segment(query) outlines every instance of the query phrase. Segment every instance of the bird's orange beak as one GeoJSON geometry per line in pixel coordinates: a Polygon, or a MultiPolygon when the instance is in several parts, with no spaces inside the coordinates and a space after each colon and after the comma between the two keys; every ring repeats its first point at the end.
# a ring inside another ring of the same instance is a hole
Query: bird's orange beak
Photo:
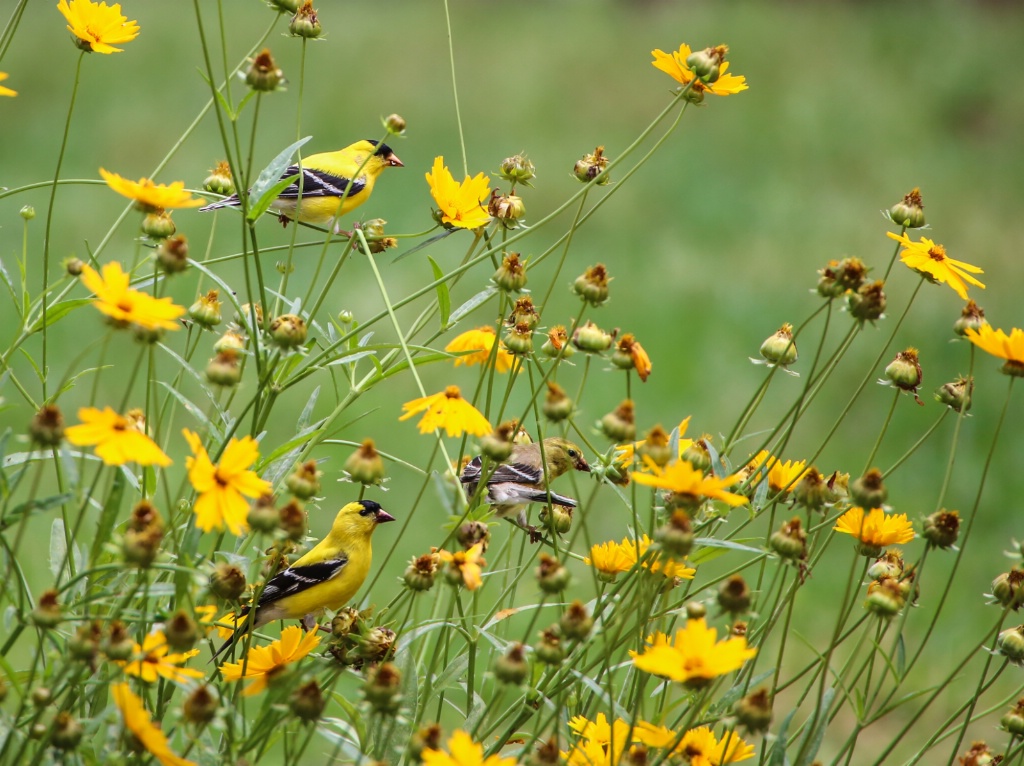
{"type": "Polygon", "coordinates": [[[589,473],[591,469],[589,465],[581,454],[575,464],[576,470],[589,473]]]}
{"type": "Polygon", "coordinates": [[[382,509],[375,514],[375,522],[378,523],[390,522],[395,520],[395,518],[382,509]]]}
{"type": "Polygon", "coordinates": [[[392,152],[387,158],[387,162],[389,166],[398,167],[404,167],[404,163],[392,152]]]}

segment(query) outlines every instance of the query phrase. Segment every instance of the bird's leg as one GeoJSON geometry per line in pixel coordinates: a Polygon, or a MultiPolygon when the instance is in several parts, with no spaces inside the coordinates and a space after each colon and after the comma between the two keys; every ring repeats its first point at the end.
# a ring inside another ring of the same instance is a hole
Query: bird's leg
{"type": "Polygon", "coordinates": [[[335,223],[333,231],[335,235],[343,236],[348,239],[352,239],[352,233],[341,228],[340,221],[335,223]]]}
{"type": "Polygon", "coordinates": [[[282,227],[286,228],[291,220],[289,217],[282,213],[278,214],[278,220],[282,226],[282,227]]]}
{"type": "Polygon", "coordinates": [[[302,619],[302,623],[306,631],[309,632],[313,630],[318,627],[317,620],[315,615],[310,613],[305,615],[302,619]]]}

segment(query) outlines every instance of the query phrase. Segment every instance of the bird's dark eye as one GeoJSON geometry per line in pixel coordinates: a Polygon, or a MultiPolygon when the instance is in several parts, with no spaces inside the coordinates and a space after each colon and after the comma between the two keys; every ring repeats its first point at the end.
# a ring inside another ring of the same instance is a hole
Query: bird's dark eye
{"type": "Polygon", "coordinates": [[[577,451],[573,449],[569,449],[568,452],[569,457],[573,458],[577,457],[577,451]]]}
{"type": "Polygon", "coordinates": [[[370,507],[363,506],[361,510],[359,511],[359,515],[364,516],[368,516],[373,515],[373,511],[370,507]]]}

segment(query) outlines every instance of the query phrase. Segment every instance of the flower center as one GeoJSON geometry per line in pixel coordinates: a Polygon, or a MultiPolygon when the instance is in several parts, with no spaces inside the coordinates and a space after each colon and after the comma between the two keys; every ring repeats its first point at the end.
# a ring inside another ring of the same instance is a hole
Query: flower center
{"type": "Polygon", "coordinates": [[[461,399],[461,394],[460,389],[456,386],[448,386],[445,391],[445,396],[449,399],[461,399]]]}
{"type": "Polygon", "coordinates": [[[941,262],[946,259],[946,254],[943,246],[937,245],[929,249],[928,255],[933,261],[941,262]]]}
{"type": "Polygon", "coordinates": [[[214,478],[218,485],[222,488],[228,487],[230,483],[229,480],[223,477],[220,472],[220,467],[214,473],[214,478]]]}

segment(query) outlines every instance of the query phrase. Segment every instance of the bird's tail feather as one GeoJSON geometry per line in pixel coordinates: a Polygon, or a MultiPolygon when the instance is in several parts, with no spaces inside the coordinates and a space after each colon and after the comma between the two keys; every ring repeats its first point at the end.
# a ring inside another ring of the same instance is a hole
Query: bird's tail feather
{"type": "Polygon", "coordinates": [[[573,508],[577,507],[577,501],[570,497],[566,496],[544,489],[538,489],[526,494],[525,492],[522,499],[538,503],[551,503],[573,508]]]}
{"type": "Polygon", "coordinates": [[[236,207],[239,201],[236,195],[231,196],[210,204],[202,207],[198,209],[198,212],[207,212],[213,210],[229,207],[236,207]]]}

